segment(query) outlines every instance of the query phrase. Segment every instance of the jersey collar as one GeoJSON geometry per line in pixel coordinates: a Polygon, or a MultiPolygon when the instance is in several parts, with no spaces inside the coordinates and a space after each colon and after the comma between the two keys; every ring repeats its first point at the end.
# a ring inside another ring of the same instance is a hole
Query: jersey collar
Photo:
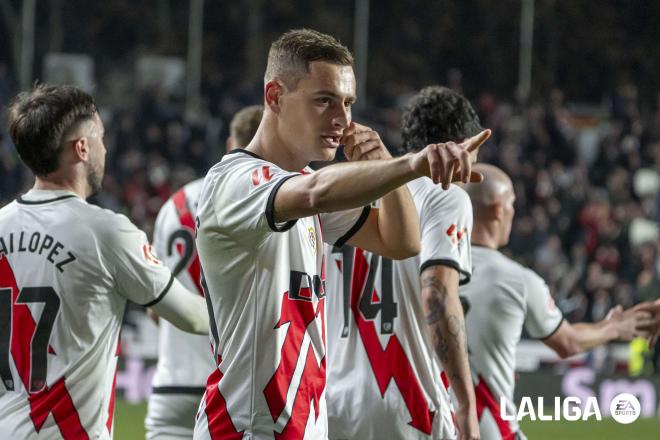
{"type": "Polygon", "coordinates": [[[76,197],[79,198],[79,196],[73,192],[68,190],[44,190],[32,189],[16,199],[17,203],[29,205],[44,204],[76,197]]]}

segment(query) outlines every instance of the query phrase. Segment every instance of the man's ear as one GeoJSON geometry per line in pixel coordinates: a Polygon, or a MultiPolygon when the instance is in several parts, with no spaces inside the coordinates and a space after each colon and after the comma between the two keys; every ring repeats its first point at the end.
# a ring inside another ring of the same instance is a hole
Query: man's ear
{"type": "Polygon", "coordinates": [[[275,113],[279,113],[281,108],[280,105],[280,99],[284,90],[283,89],[283,84],[276,80],[269,80],[265,85],[265,101],[266,105],[269,109],[275,113]]]}
{"type": "Polygon", "coordinates": [[[503,218],[504,214],[504,208],[501,202],[494,202],[489,208],[491,214],[494,219],[500,220],[503,218]]]}
{"type": "Polygon", "coordinates": [[[74,158],[78,161],[86,162],[89,160],[90,148],[89,143],[87,137],[84,136],[71,141],[72,147],[71,145],[71,150],[74,158]]]}

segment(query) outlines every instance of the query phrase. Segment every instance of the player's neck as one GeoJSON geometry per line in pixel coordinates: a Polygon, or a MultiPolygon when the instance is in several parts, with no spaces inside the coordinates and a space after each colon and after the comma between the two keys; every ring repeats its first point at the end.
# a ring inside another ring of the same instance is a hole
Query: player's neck
{"type": "Polygon", "coordinates": [[[273,121],[264,120],[259,128],[253,139],[245,149],[254,153],[263,159],[274,164],[283,169],[289,171],[300,171],[308,165],[309,161],[302,160],[279,135],[279,133],[273,125],[273,121]]]}
{"type": "Polygon", "coordinates": [[[87,182],[80,182],[79,179],[66,179],[56,173],[52,173],[45,178],[40,177],[36,177],[33,189],[40,190],[61,190],[73,192],[83,199],[87,198],[87,182]]]}
{"type": "Polygon", "coordinates": [[[492,226],[493,225],[486,225],[475,222],[473,226],[471,237],[471,241],[472,245],[484,247],[496,250],[499,248],[499,241],[496,232],[492,226]]]}

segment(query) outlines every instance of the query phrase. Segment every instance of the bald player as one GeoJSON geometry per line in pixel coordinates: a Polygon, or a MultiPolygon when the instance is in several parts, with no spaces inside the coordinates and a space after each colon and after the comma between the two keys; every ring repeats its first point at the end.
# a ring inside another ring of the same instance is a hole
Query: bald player
{"type": "Polygon", "coordinates": [[[597,323],[583,323],[571,324],[563,319],[562,313],[555,305],[546,283],[534,272],[500,253],[498,249],[508,243],[514,214],[515,196],[511,180],[504,172],[494,166],[479,164],[474,167],[485,176],[484,182],[478,185],[468,184],[466,189],[472,201],[474,216],[472,235],[472,282],[460,288],[460,293],[468,300],[469,308],[465,318],[470,352],[470,363],[474,378],[481,437],[485,440],[504,439],[526,439],[516,421],[504,421],[500,414],[500,402],[506,402],[508,414],[516,413],[513,400],[514,392],[515,351],[524,327],[530,336],[540,340],[555,351],[562,359],[614,340],[629,340],[638,336],[648,336],[647,326],[656,325],[648,312],[634,309],[624,312],[620,306],[615,307],[604,320],[597,323]]]}
{"type": "MultiPolygon", "coordinates": [[[[145,422],[148,440],[192,439],[196,413],[204,391],[207,377],[214,370],[214,362],[211,354],[208,335],[200,336],[187,334],[165,321],[159,321],[158,365],[152,383],[152,393],[149,399],[147,416],[145,422]]],[[[163,261],[182,284],[191,291],[203,296],[200,278],[200,264],[194,241],[194,219],[203,179],[197,179],[178,190],[162,207],[157,218],[154,231],[154,244],[163,261]]],[[[248,144],[254,136],[263,115],[263,106],[255,105],[244,108],[235,114],[230,124],[230,134],[226,143],[227,152],[248,144]]]]}

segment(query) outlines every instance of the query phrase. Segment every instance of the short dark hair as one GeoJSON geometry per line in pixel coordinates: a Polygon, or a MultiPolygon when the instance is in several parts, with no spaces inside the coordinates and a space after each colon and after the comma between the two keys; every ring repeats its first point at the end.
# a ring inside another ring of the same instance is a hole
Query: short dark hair
{"type": "Polygon", "coordinates": [[[353,66],[353,57],[348,49],[332,36],[309,29],[289,30],[273,43],[270,48],[265,76],[265,82],[276,78],[286,82],[287,86],[294,88],[301,76],[309,72],[309,63],[315,61],[322,61],[338,65],[353,66]]]}
{"type": "Polygon", "coordinates": [[[403,146],[406,151],[413,151],[422,149],[428,144],[452,141],[457,142],[477,134],[482,130],[477,113],[466,98],[453,90],[440,86],[430,86],[424,88],[412,98],[405,108],[402,117],[402,130],[403,146]]]}
{"type": "Polygon", "coordinates": [[[10,135],[21,159],[37,176],[43,176],[56,171],[59,165],[59,158],[64,136],[81,122],[94,118],[98,111],[95,103],[91,95],[74,86],[51,86],[44,84],[36,84],[32,90],[20,93],[13,98],[8,109],[8,122],[10,135]]]}
{"type": "Polygon", "coordinates": [[[237,145],[243,147],[247,146],[254,136],[258,128],[261,121],[264,109],[262,105],[254,105],[245,108],[236,113],[232,119],[230,125],[230,135],[234,140],[237,145]]]}

